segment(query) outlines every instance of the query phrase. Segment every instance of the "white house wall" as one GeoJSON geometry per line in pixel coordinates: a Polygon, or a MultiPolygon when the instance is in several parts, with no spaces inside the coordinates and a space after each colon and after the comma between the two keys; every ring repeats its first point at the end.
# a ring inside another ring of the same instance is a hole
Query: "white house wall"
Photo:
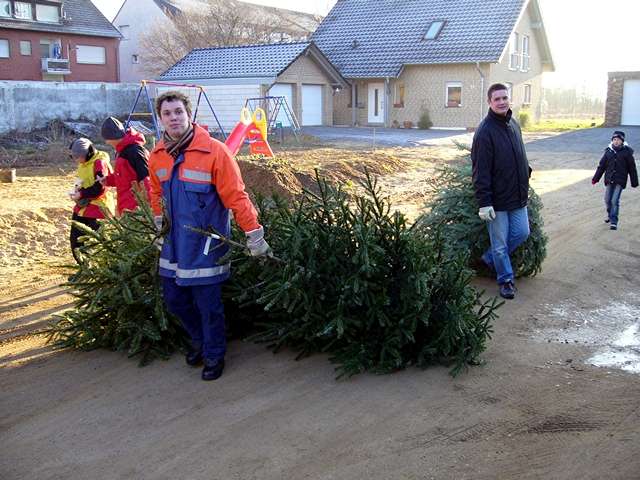
{"type": "Polygon", "coordinates": [[[130,25],[128,29],[122,29],[123,37],[119,46],[119,56],[120,82],[135,82],[152,77],[143,67],[144,53],[140,44],[140,34],[147,31],[159,22],[169,22],[161,10],[153,0],[126,0],[121,9],[113,21],[113,25],[120,30],[123,25],[130,25]],[[132,60],[132,55],[137,55],[140,63],[134,64],[132,60]]]}
{"type": "Polygon", "coordinates": [[[531,12],[531,7],[528,7],[515,29],[520,36],[519,41],[521,50],[522,35],[529,35],[530,61],[530,67],[528,71],[514,70],[509,69],[509,48],[508,45],[499,63],[491,65],[490,78],[490,83],[512,83],[512,109],[517,113],[523,108],[525,85],[531,85],[531,105],[524,108],[529,108],[534,119],[539,119],[544,112],[544,108],[542,96],[542,74],[544,70],[542,62],[542,54],[536,32],[532,27],[531,12]]]}
{"type": "MultiPolygon", "coordinates": [[[[203,87],[219,121],[227,134],[240,121],[240,112],[243,107],[247,98],[256,97],[260,97],[260,84],[233,84],[229,85],[205,85],[203,87]]],[[[217,130],[217,124],[209,106],[203,96],[200,102],[197,117],[197,123],[207,125],[211,131],[217,130]]],[[[169,90],[178,90],[183,92],[190,97],[194,110],[195,110],[199,92],[198,88],[161,86],[157,88],[157,93],[160,94],[169,90]]],[[[195,80],[193,83],[198,84],[195,80]]]]}

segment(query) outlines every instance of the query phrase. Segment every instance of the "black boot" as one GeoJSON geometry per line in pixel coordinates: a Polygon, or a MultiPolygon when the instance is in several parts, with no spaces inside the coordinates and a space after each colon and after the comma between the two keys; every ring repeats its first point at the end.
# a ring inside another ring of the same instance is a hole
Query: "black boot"
{"type": "Polygon", "coordinates": [[[209,381],[218,379],[222,374],[225,364],[224,359],[210,360],[204,360],[204,367],[202,371],[202,380],[209,381]]]}
{"type": "Polygon", "coordinates": [[[201,365],[203,361],[202,350],[190,349],[187,353],[185,357],[185,362],[186,360],[187,365],[194,367],[201,365]]]}

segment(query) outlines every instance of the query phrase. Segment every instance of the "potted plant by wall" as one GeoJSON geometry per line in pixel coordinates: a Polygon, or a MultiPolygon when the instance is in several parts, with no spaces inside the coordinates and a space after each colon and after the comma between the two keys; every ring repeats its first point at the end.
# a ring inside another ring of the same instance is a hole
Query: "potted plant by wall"
{"type": "Polygon", "coordinates": [[[418,128],[423,130],[428,129],[429,129],[433,126],[433,122],[430,119],[430,117],[428,111],[429,110],[423,109],[419,119],[418,122],[418,128]]]}
{"type": "Polygon", "coordinates": [[[406,129],[414,128],[413,127],[413,122],[409,120],[405,120],[403,123],[403,127],[406,129]]]}

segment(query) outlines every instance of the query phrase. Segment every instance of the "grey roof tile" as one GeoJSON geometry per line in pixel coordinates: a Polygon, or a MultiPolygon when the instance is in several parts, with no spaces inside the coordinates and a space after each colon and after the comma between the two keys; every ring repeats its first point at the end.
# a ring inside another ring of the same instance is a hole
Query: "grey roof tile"
{"type": "Polygon", "coordinates": [[[118,31],[101,13],[90,0],[64,0],[63,6],[67,18],[60,24],[16,20],[12,19],[0,19],[0,28],[4,28],[37,31],[76,34],[83,35],[120,38],[121,36],[118,31]]]}
{"type": "Polygon", "coordinates": [[[484,62],[497,62],[527,0],[339,0],[312,36],[315,43],[346,78],[396,77],[403,65],[484,62]],[[446,22],[438,37],[433,40],[422,40],[430,23],[441,19],[446,22]],[[352,46],[357,40],[357,48],[352,46]]]}
{"type": "Polygon", "coordinates": [[[251,45],[228,47],[194,49],[159,77],[163,80],[205,79],[228,78],[275,77],[280,73],[310,46],[310,42],[251,45]]]}

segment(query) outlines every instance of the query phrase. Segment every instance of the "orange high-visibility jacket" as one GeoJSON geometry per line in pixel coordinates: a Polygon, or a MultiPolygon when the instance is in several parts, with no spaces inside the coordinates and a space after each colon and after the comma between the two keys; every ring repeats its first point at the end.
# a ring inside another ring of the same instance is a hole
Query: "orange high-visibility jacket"
{"type": "Polygon", "coordinates": [[[160,216],[164,212],[169,221],[170,229],[165,238],[160,258],[160,275],[174,278],[179,285],[195,285],[221,282],[229,276],[229,265],[219,265],[218,260],[229,250],[226,245],[218,247],[218,241],[210,239],[184,227],[190,226],[202,229],[212,227],[226,237],[230,237],[230,219],[229,210],[233,211],[234,219],[242,230],[246,232],[260,228],[257,218],[257,213],[246,192],[238,165],[225,145],[209,136],[206,130],[194,123],[194,137],[191,143],[175,161],[167,152],[162,141],[157,144],[149,158],[150,190],[150,201],[155,214],[160,216]]]}

